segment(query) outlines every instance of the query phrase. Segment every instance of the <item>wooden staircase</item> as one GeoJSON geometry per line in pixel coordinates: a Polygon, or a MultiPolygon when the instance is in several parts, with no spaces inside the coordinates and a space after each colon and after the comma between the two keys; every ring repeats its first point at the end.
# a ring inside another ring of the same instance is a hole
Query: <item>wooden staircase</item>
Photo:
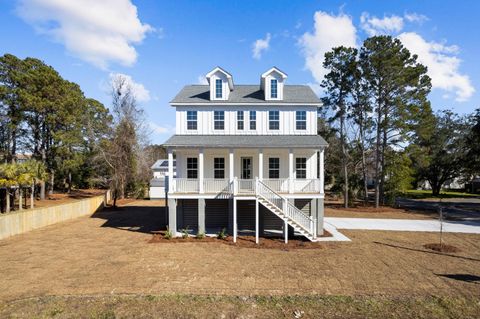
{"type": "Polygon", "coordinates": [[[288,225],[292,226],[296,232],[298,232],[311,241],[316,241],[317,234],[316,227],[317,229],[316,219],[306,214],[291,203],[284,197],[274,191],[258,179],[255,181],[256,185],[255,190],[256,196],[259,202],[260,203],[281,219],[286,221],[288,225]]]}

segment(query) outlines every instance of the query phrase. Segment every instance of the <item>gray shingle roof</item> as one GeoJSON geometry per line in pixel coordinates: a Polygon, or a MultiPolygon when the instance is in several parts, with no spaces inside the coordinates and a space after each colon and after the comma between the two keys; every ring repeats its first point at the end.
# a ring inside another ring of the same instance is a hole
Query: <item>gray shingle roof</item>
{"type": "Polygon", "coordinates": [[[270,101],[266,101],[264,97],[264,92],[260,89],[259,85],[235,85],[234,90],[230,92],[229,99],[228,101],[210,100],[209,85],[189,85],[184,87],[170,103],[173,104],[208,103],[216,104],[247,103],[278,104],[321,104],[320,100],[308,85],[285,85],[284,87],[283,100],[270,101]]]}
{"type": "Polygon", "coordinates": [[[319,135],[174,135],[164,143],[164,146],[185,147],[207,147],[218,148],[239,147],[246,148],[251,147],[274,148],[298,147],[299,148],[314,148],[328,146],[327,142],[319,135]]]}

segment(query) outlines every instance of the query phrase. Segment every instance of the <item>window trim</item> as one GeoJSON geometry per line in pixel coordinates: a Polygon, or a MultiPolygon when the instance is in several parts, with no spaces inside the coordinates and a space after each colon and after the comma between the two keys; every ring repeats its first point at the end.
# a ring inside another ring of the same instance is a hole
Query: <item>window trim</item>
{"type": "Polygon", "coordinates": [[[214,157],[213,169],[214,173],[214,179],[225,179],[225,157],[214,157]],[[223,167],[217,167],[217,161],[218,160],[222,160],[219,162],[224,162],[222,163],[218,163],[218,164],[222,166],[223,167]],[[221,173],[221,177],[217,177],[217,172],[221,173]]]}
{"type": "Polygon", "coordinates": [[[276,79],[271,79],[270,82],[270,98],[273,99],[278,99],[278,80],[276,79]],[[273,88],[275,87],[275,94],[273,88]],[[275,86],[272,84],[276,83],[275,84],[275,86]]]}
{"type": "Polygon", "coordinates": [[[198,114],[196,110],[187,110],[186,116],[187,118],[187,130],[190,131],[198,130],[198,114]],[[194,114],[195,119],[189,119],[189,113],[194,114]],[[190,124],[192,124],[192,128],[190,128],[190,124]]]}
{"type": "Polygon", "coordinates": [[[225,111],[221,110],[214,110],[213,117],[214,115],[214,130],[225,130],[225,111]],[[217,114],[221,114],[222,115],[222,119],[218,119],[216,118],[217,114]],[[217,127],[217,122],[219,125],[218,129],[217,127]],[[221,127],[220,125],[221,123],[221,127]]]}
{"type": "Polygon", "coordinates": [[[307,158],[305,157],[296,157],[295,160],[295,178],[298,179],[306,179],[307,177],[307,158]],[[304,162],[304,167],[299,167],[299,164],[303,166],[303,163],[299,163],[299,160],[303,160],[304,162]],[[299,172],[302,172],[302,176],[299,176],[299,172]]]}
{"type": "Polygon", "coordinates": [[[216,79],[215,82],[215,98],[218,99],[222,99],[223,97],[223,83],[222,79],[216,79]]]}
{"type": "Polygon", "coordinates": [[[237,130],[244,130],[245,127],[244,122],[245,116],[244,111],[237,111],[237,130]],[[241,114],[241,119],[240,117],[241,114]]]}
{"type": "Polygon", "coordinates": [[[253,111],[249,111],[249,129],[252,130],[256,130],[256,111],[252,110],[253,111]]]}
{"type": "Polygon", "coordinates": [[[278,157],[269,157],[268,162],[268,173],[269,179],[279,179],[280,177],[280,158],[278,157]],[[277,167],[273,167],[272,169],[272,164],[276,164],[279,166],[277,167]],[[278,162],[276,163],[272,163],[272,160],[276,160],[278,162]],[[271,173],[273,173],[276,172],[276,175],[271,173]]]}
{"type": "Polygon", "coordinates": [[[187,163],[186,167],[187,171],[187,179],[198,179],[198,158],[196,157],[187,157],[187,163]],[[194,167],[189,167],[194,164],[196,166],[194,167]],[[192,175],[190,175],[190,173],[195,173],[192,175]],[[192,161],[192,163],[188,163],[191,161],[192,161]],[[193,176],[195,177],[190,177],[193,176]]]}
{"type": "Polygon", "coordinates": [[[269,130],[273,130],[277,131],[280,130],[280,111],[278,110],[269,110],[268,113],[269,127],[268,125],[269,130]],[[273,112],[275,112],[278,114],[278,118],[276,119],[271,119],[273,112]],[[273,123],[277,123],[277,127],[276,128],[272,128],[272,124],[275,124],[273,123]]]}
{"type": "Polygon", "coordinates": [[[307,130],[307,112],[304,110],[297,110],[295,113],[295,129],[300,131],[304,131],[307,130]],[[300,114],[303,113],[304,115],[304,119],[299,119],[299,114],[300,114]],[[300,127],[299,125],[300,123],[300,127]]]}

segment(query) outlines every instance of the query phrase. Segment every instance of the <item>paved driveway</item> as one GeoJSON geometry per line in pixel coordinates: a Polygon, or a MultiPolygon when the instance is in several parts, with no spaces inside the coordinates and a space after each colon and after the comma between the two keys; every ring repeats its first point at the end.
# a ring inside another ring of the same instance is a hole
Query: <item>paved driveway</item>
{"type": "MultiPolygon", "coordinates": [[[[326,217],[324,221],[338,229],[361,230],[376,230],[399,231],[435,232],[440,231],[440,222],[437,220],[417,220],[395,219],[350,218],[332,217],[326,217]]],[[[443,221],[443,232],[460,233],[467,233],[480,234],[480,221],[443,221]]]]}

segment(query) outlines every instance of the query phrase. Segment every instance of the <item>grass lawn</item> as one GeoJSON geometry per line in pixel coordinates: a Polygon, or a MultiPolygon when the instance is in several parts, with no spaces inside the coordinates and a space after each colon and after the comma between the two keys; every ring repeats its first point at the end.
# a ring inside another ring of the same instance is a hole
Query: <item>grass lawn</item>
{"type": "Polygon", "coordinates": [[[15,318],[196,318],[315,318],[453,318],[478,318],[480,314],[480,304],[478,299],[457,297],[411,297],[397,298],[375,297],[319,296],[289,296],[271,297],[257,296],[249,297],[177,295],[163,296],[146,295],[144,296],[48,297],[22,300],[5,304],[0,304],[0,317],[15,318]]]}
{"type": "Polygon", "coordinates": [[[407,190],[406,192],[401,195],[401,197],[411,198],[415,199],[436,198],[465,198],[480,197],[480,195],[478,194],[473,194],[464,192],[448,191],[441,191],[439,196],[433,196],[431,190],[407,190]]]}

